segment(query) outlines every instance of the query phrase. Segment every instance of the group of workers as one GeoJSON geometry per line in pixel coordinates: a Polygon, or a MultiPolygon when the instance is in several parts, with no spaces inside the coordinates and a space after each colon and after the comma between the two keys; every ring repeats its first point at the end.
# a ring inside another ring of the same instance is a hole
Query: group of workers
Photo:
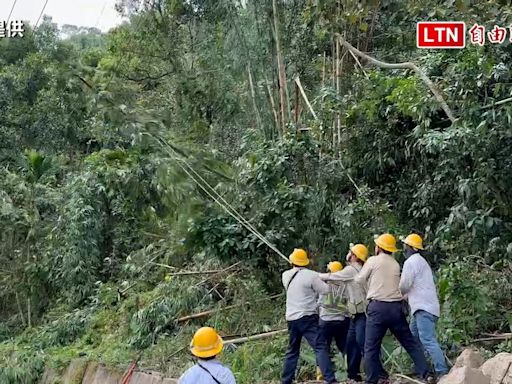
{"type": "MultiPolygon", "coordinates": [[[[289,338],[281,380],[281,384],[291,384],[294,380],[300,353],[301,342],[304,337],[315,352],[318,379],[330,384],[337,383],[334,366],[331,357],[331,345],[334,340],[338,350],[347,358],[347,378],[354,382],[363,382],[360,369],[363,361],[366,384],[389,384],[389,376],[381,363],[381,344],[388,330],[393,334],[412,359],[417,375],[430,384],[448,371],[444,354],[439,345],[436,335],[436,324],[440,314],[439,302],[431,268],[421,253],[424,248],[422,238],[414,233],[402,240],[406,259],[401,273],[399,264],[392,255],[398,251],[396,238],[390,234],[383,234],[375,238],[375,255],[370,258],[368,248],[362,244],[351,245],[347,255],[345,268],[340,261],[332,261],[327,265],[328,273],[319,273],[310,269],[310,261],[305,250],[296,248],[288,258],[293,267],[282,274],[282,282],[286,292],[286,316],[289,338]],[[429,367],[425,353],[430,357],[434,370],[429,367]],[[410,314],[410,323],[406,320],[410,314]]],[[[191,353],[198,358],[198,363],[188,370],[179,380],[179,384],[234,384],[235,380],[231,371],[215,359],[222,349],[222,339],[213,328],[204,327],[197,331],[191,343],[191,353]]]]}
{"type": "Polygon", "coordinates": [[[301,340],[303,336],[315,351],[317,364],[325,383],[337,383],[330,355],[331,342],[334,338],[340,352],[346,354],[348,379],[361,383],[360,365],[363,359],[367,384],[384,384],[390,381],[381,361],[381,344],[388,330],[394,335],[413,360],[417,374],[428,383],[435,383],[435,378],[446,374],[448,370],[443,353],[436,338],[436,323],[440,313],[439,302],[431,268],[421,253],[423,249],[423,240],[418,234],[412,234],[403,239],[406,260],[401,274],[399,264],[392,255],[398,251],[396,238],[390,234],[382,234],[375,239],[375,256],[368,258],[369,250],[362,244],[351,245],[346,258],[347,264],[345,268],[337,260],[328,264],[328,273],[319,274],[307,268],[311,262],[303,249],[295,249],[290,258],[293,268],[283,273],[282,280],[287,293],[286,318],[288,322],[289,340],[282,377],[282,384],[289,384],[293,382],[300,351],[301,340]],[[425,354],[425,350],[433,362],[435,373],[430,369],[425,354]],[[411,323],[407,321],[407,315],[411,313],[411,323]]]}

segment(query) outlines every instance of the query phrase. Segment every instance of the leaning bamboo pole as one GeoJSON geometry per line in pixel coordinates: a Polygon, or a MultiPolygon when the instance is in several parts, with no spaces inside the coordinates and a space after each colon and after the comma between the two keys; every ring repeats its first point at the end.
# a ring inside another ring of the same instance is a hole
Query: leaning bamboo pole
{"type": "Polygon", "coordinates": [[[224,344],[238,344],[247,342],[252,341],[264,339],[268,338],[285,333],[288,329],[279,329],[281,330],[272,331],[258,334],[244,337],[236,338],[237,339],[224,340],[224,344]]]}

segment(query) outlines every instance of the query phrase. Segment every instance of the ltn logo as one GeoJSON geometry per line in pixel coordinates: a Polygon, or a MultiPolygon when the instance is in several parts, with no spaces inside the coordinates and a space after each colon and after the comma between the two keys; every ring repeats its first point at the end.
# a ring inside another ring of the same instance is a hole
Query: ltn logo
{"type": "Polygon", "coordinates": [[[433,48],[456,49],[465,48],[465,22],[417,22],[417,48],[433,48]]]}

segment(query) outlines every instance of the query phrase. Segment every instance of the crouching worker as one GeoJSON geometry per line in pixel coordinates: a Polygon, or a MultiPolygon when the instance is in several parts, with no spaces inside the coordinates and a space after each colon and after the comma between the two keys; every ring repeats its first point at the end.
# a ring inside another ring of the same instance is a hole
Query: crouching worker
{"type": "MultiPolygon", "coordinates": [[[[345,354],[346,339],[350,323],[350,320],[348,316],[345,289],[345,285],[332,284],[328,284],[329,292],[320,296],[319,303],[320,312],[319,335],[326,344],[329,352],[331,351],[331,346],[333,339],[340,354],[345,354]]],[[[343,269],[343,265],[338,261],[333,261],[328,264],[327,268],[330,273],[337,273],[343,269]]],[[[322,380],[321,370],[317,366],[317,380],[322,380]]]]}
{"type": "Polygon", "coordinates": [[[215,357],[222,351],[223,345],[223,340],[213,328],[207,327],[202,327],[194,335],[190,347],[191,352],[197,359],[197,363],[186,371],[181,377],[178,382],[180,384],[236,384],[234,376],[230,369],[221,364],[215,357]]]}
{"type": "Polygon", "coordinates": [[[327,285],[319,279],[318,273],[307,268],[310,263],[306,251],[296,248],[290,256],[290,262],[293,268],[282,273],[282,282],[286,292],[286,317],[289,335],[289,344],[287,349],[281,382],[283,384],[291,384],[294,379],[300,352],[301,343],[303,336],[315,352],[317,364],[321,370],[326,383],[337,383],[329,356],[327,345],[323,338],[319,337],[319,320],[317,302],[320,294],[328,293],[329,289],[327,285]]]}

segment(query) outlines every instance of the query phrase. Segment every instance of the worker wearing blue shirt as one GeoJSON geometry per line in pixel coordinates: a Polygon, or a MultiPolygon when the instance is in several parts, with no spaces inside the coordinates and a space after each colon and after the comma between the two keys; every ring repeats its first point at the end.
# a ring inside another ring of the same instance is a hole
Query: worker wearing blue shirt
{"type": "Polygon", "coordinates": [[[231,370],[219,362],[215,357],[222,351],[223,345],[223,340],[213,328],[207,327],[203,327],[196,332],[192,340],[190,348],[193,355],[198,358],[197,363],[186,371],[181,377],[178,382],[180,384],[236,384],[235,378],[231,370]]]}

